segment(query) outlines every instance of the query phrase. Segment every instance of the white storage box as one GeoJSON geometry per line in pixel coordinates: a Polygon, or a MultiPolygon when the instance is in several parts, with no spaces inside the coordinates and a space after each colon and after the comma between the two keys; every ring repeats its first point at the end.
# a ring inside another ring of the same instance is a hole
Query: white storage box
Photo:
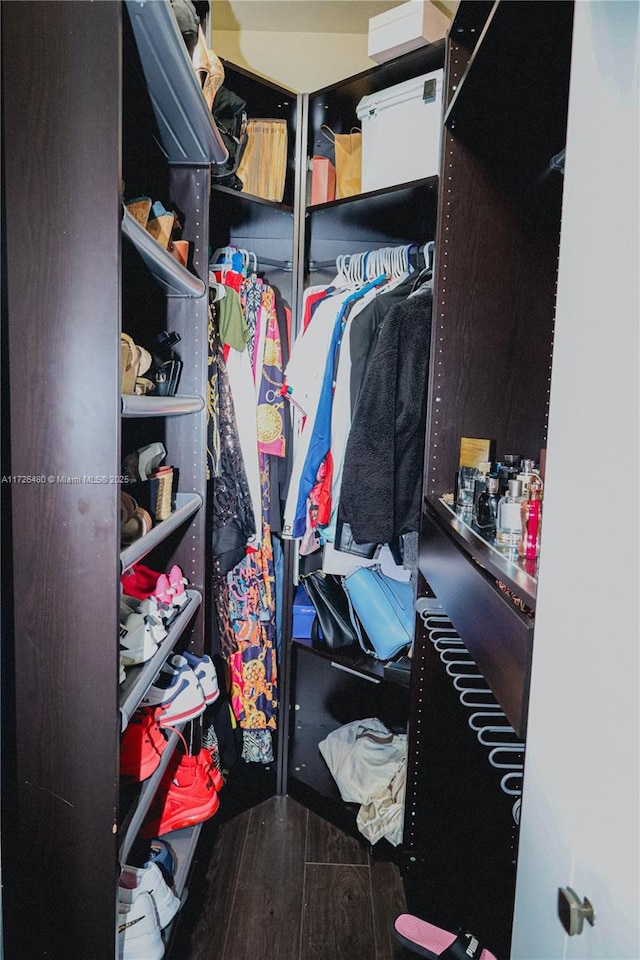
{"type": "Polygon", "coordinates": [[[357,106],[357,115],[362,127],[362,192],[365,192],[438,174],[439,170],[442,115],[443,70],[438,70],[364,97],[357,106]]]}
{"type": "Polygon", "coordinates": [[[428,0],[411,0],[369,20],[368,47],[368,56],[377,62],[382,63],[427,44],[444,38],[450,23],[449,18],[428,0]]]}

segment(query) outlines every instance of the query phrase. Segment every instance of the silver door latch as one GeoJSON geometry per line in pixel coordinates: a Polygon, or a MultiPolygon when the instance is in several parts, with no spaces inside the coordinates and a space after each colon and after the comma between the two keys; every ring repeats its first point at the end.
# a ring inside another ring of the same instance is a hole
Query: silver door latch
{"type": "Polygon", "coordinates": [[[570,936],[582,933],[584,920],[588,921],[591,926],[595,925],[596,916],[592,905],[586,897],[582,902],[572,887],[558,888],[558,913],[563,926],[570,936]]]}

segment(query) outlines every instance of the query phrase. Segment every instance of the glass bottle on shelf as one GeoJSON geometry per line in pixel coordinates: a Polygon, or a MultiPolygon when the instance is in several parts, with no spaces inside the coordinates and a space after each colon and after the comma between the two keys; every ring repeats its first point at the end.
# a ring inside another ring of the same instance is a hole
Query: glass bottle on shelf
{"type": "Polygon", "coordinates": [[[455,493],[455,513],[469,523],[472,517],[474,502],[474,490],[476,477],[478,472],[476,467],[471,467],[461,466],[456,474],[455,493]]]}
{"type": "Polygon", "coordinates": [[[522,538],[518,547],[518,554],[527,560],[534,560],[538,557],[540,537],[542,506],[542,482],[539,476],[533,475],[530,485],[528,498],[523,501],[521,508],[522,538]]]}
{"type": "Polygon", "coordinates": [[[516,479],[521,467],[522,459],[520,455],[504,455],[498,467],[498,474],[500,481],[500,496],[507,494],[509,481],[516,479]]]}
{"type": "Polygon", "coordinates": [[[516,478],[522,482],[523,488],[522,493],[528,499],[531,482],[534,476],[536,476],[538,472],[535,467],[535,461],[530,459],[525,459],[522,461],[521,472],[517,474],[516,478]]]}
{"type": "Polygon", "coordinates": [[[479,498],[482,493],[486,491],[487,481],[488,477],[491,472],[491,462],[481,461],[478,465],[478,471],[475,479],[474,486],[473,519],[475,522],[477,515],[477,510],[479,498]]]}
{"type": "Polygon", "coordinates": [[[476,513],[476,526],[485,539],[492,539],[496,533],[497,516],[499,500],[498,494],[499,486],[499,481],[497,477],[487,476],[485,479],[486,488],[480,495],[477,502],[476,513]]]}
{"type": "Polygon", "coordinates": [[[500,500],[498,506],[496,532],[496,544],[499,549],[508,552],[516,552],[522,538],[522,506],[524,499],[522,492],[522,483],[518,480],[509,480],[508,491],[500,500]]]}

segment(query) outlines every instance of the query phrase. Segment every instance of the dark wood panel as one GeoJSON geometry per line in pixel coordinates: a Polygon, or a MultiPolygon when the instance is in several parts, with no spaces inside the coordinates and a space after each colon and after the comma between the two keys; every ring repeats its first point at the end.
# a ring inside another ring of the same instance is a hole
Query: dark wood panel
{"type": "Polygon", "coordinates": [[[447,122],[495,171],[502,181],[525,194],[548,169],[549,160],[565,147],[573,4],[564,0],[546,3],[543,17],[536,0],[520,0],[517,6],[506,1],[496,4],[481,40],[459,85],[447,116],[447,122]]]}
{"type": "Polygon", "coordinates": [[[369,862],[368,852],[362,844],[316,814],[310,812],[309,815],[305,856],[305,862],[323,864],[347,864],[368,866],[369,862]]]}
{"type": "Polygon", "coordinates": [[[83,478],[119,475],[118,358],[120,296],[117,277],[120,239],[119,207],[120,5],[111,3],[8,2],[2,8],[7,313],[10,357],[2,362],[11,382],[11,467],[14,475],[75,478],[72,482],[12,483],[15,677],[3,679],[16,693],[16,727],[2,732],[17,754],[17,769],[3,768],[3,789],[18,797],[3,828],[3,871],[7,956],[84,958],[113,956],[116,870],[118,613],[118,482],[96,483],[83,478]]]}
{"type": "Polygon", "coordinates": [[[533,637],[533,624],[520,613],[512,602],[486,580],[484,575],[440,528],[435,520],[425,517],[422,526],[420,554],[420,569],[441,603],[519,736],[525,735],[533,637]]]}
{"type": "Polygon", "coordinates": [[[456,183],[442,194],[439,217],[447,226],[436,248],[436,309],[434,313],[425,491],[434,496],[452,492],[461,436],[484,437],[495,440],[497,459],[511,452],[538,460],[540,449],[546,445],[550,369],[554,319],[560,209],[560,203],[540,204],[537,221],[526,220],[518,201],[500,189],[473,154],[447,132],[445,136],[443,177],[456,183]]]}
{"type": "Polygon", "coordinates": [[[307,811],[297,805],[291,808],[284,797],[278,797],[252,810],[237,885],[236,903],[231,914],[223,960],[246,960],[250,957],[259,957],[263,960],[298,960],[300,929],[299,897],[302,887],[304,870],[300,852],[304,847],[307,811]],[[272,882],[272,878],[286,878],[288,883],[272,882]],[[248,916],[247,904],[250,904],[250,923],[248,916]]]}
{"type": "Polygon", "coordinates": [[[307,960],[353,960],[357,957],[367,957],[373,938],[373,921],[369,888],[370,880],[369,870],[365,867],[348,865],[307,864],[305,869],[304,906],[301,943],[301,955],[307,960]]]}

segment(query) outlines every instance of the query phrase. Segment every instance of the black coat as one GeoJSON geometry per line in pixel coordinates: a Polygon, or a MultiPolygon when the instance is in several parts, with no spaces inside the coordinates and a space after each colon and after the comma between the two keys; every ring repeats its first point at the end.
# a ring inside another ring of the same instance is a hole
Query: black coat
{"type": "Polygon", "coordinates": [[[420,517],[427,393],[431,331],[432,297],[431,283],[426,283],[408,299],[392,307],[381,326],[355,410],[345,453],[338,518],[336,546],[340,549],[340,528],[347,523],[356,543],[390,543],[406,533],[418,531],[420,517]]]}

